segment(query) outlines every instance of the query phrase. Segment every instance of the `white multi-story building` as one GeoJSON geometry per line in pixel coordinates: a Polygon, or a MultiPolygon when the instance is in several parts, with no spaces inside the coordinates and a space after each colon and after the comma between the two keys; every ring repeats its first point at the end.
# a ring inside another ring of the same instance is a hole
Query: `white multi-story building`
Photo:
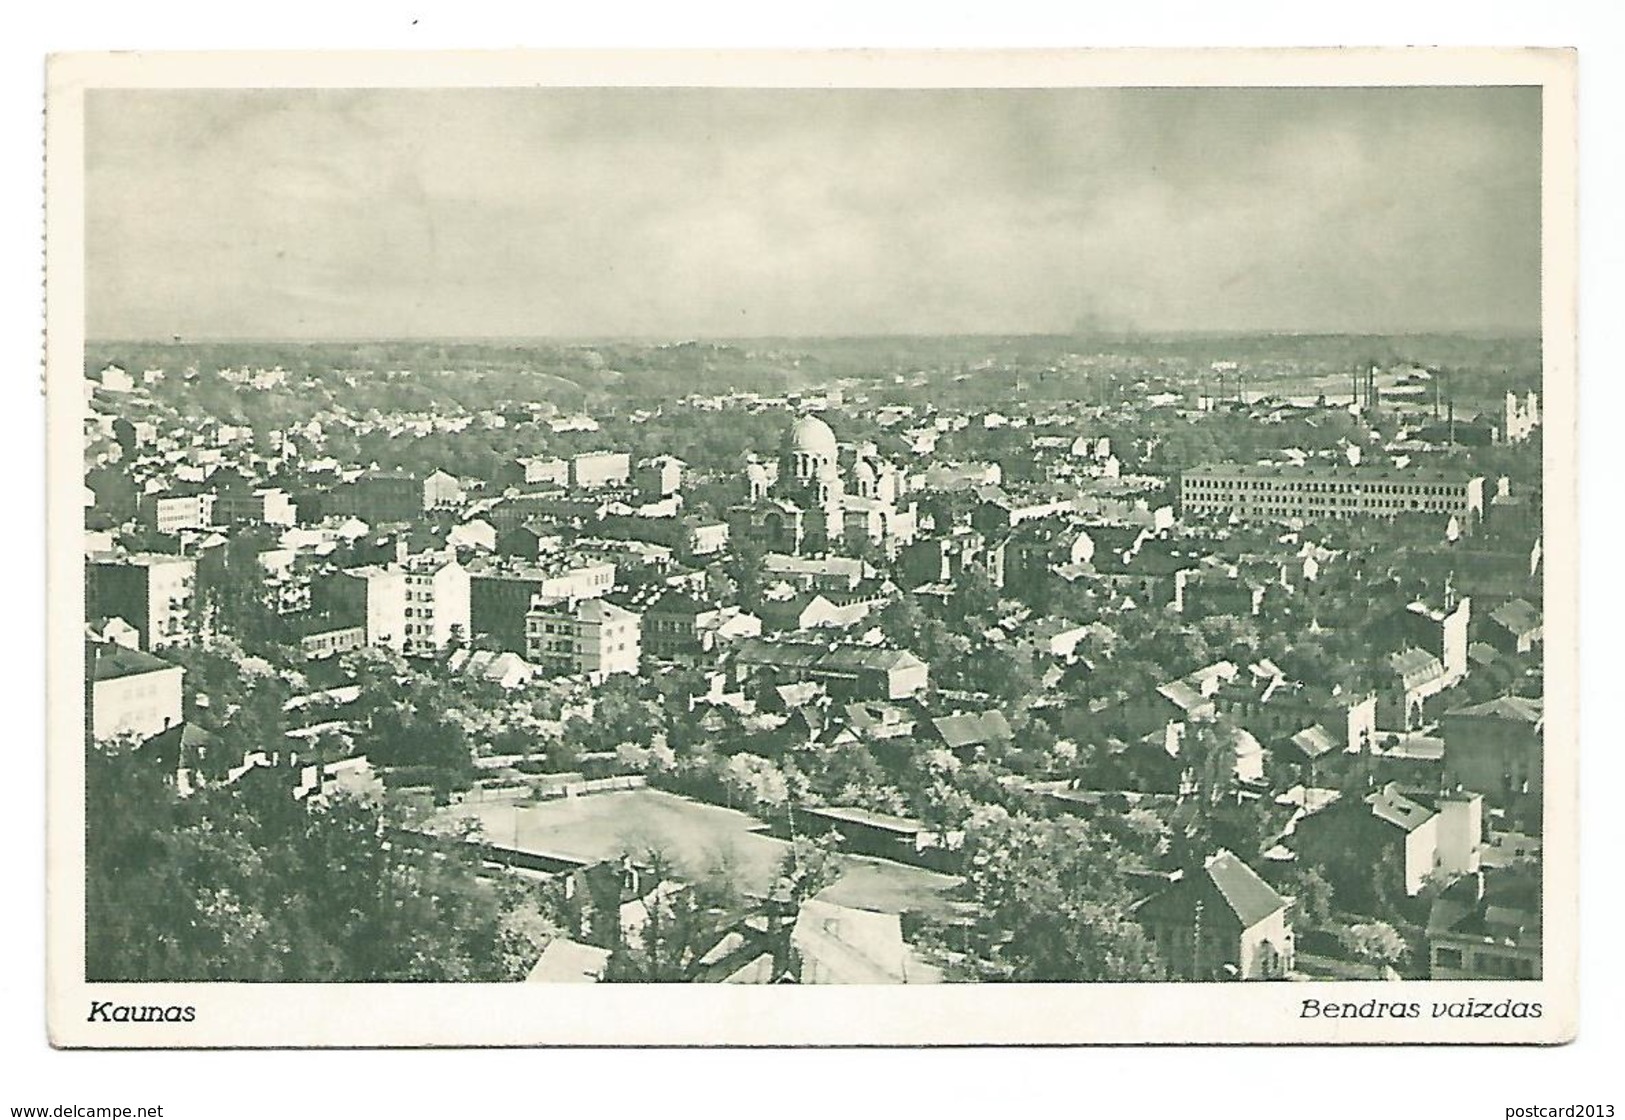
{"type": "Polygon", "coordinates": [[[621,452],[600,451],[579,454],[569,460],[568,483],[572,489],[592,489],[626,485],[630,477],[631,463],[629,454],[621,452]]]}
{"type": "Polygon", "coordinates": [[[410,655],[440,650],[470,635],[470,584],[468,572],[456,561],[438,553],[426,553],[398,565],[357,567],[336,573],[328,582],[328,609],[337,605],[340,616],[356,619],[365,626],[367,644],[387,646],[410,655]]]}
{"type": "Polygon", "coordinates": [[[616,674],[637,674],[641,655],[641,616],[600,599],[574,600],[535,599],[526,617],[526,657],[553,676],[587,675],[598,681],[616,674]]]}
{"type": "Polygon", "coordinates": [[[466,641],[470,636],[471,595],[469,573],[455,560],[440,554],[430,553],[409,559],[405,565],[405,646],[408,653],[438,651],[457,641],[466,641]]]}
{"type": "Polygon", "coordinates": [[[142,554],[90,563],[89,617],[121,617],[139,631],[144,651],[190,643],[195,632],[194,607],[197,565],[194,559],[165,554],[142,554]]]}
{"type": "Polygon", "coordinates": [[[184,530],[200,530],[212,527],[214,496],[208,493],[189,494],[152,494],[141,497],[139,504],[143,522],[161,535],[178,535],[184,530]]]}
{"type": "Polygon", "coordinates": [[[183,669],[148,654],[114,645],[88,645],[87,650],[88,715],[92,738],[99,741],[127,734],[146,739],[180,723],[183,717],[183,669]]]}
{"type": "Polygon", "coordinates": [[[1481,521],[1484,510],[1484,479],[1434,470],[1404,470],[1388,467],[1359,467],[1336,464],[1280,465],[1228,464],[1193,468],[1181,476],[1181,507],[1186,516],[1233,516],[1245,521],[1322,520],[1331,518],[1394,517],[1422,514],[1460,517],[1464,527],[1481,521]]]}
{"type": "Polygon", "coordinates": [[[295,506],[287,492],[277,486],[247,490],[236,488],[223,488],[214,494],[214,512],[222,524],[239,522],[280,526],[293,526],[297,520],[295,506]]]}

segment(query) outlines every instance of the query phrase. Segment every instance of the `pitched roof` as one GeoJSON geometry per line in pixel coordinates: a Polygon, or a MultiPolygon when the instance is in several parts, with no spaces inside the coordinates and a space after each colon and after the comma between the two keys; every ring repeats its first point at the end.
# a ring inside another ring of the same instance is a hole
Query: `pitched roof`
{"type": "Polygon", "coordinates": [[[1323,725],[1316,724],[1293,735],[1290,740],[1303,754],[1310,758],[1317,758],[1337,750],[1340,744],[1323,725]]]}
{"type": "Polygon", "coordinates": [[[1003,713],[996,709],[980,713],[965,713],[933,718],[931,722],[937,733],[947,747],[955,749],[985,744],[990,742],[1009,740],[1013,733],[1003,713]]]}
{"type": "Polygon", "coordinates": [[[824,694],[823,686],[815,682],[798,682],[776,686],[774,690],[781,704],[787,709],[800,709],[811,704],[824,694]]]}
{"type": "Polygon", "coordinates": [[[96,681],[104,681],[170,669],[179,667],[150,654],[120,646],[108,646],[92,645],[88,654],[90,676],[96,681]]]}
{"type": "Polygon", "coordinates": [[[1443,673],[1443,665],[1437,657],[1426,650],[1411,648],[1391,655],[1387,660],[1390,668],[1395,674],[1405,678],[1406,682],[1425,680],[1443,673]]]}
{"type": "Polygon", "coordinates": [[[1171,886],[1146,900],[1138,910],[1142,915],[1181,921],[1194,912],[1198,902],[1209,902],[1214,894],[1242,929],[1248,929],[1281,910],[1286,904],[1285,900],[1242,860],[1227,850],[1221,849],[1206,860],[1201,871],[1194,875],[1182,875],[1171,886]]]}
{"type": "Polygon", "coordinates": [[[599,980],[611,954],[610,950],[576,942],[566,938],[555,938],[545,948],[526,978],[527,982],[554,983],[560,982],[591,983],[599,980]]]}
{"type": "Polygon", "coordinates": [[[545,601],[538,598],[532,603],[531,612],[551,614],[568,614],[581,622],[610,623],[639,618],[637,614],[601,599],[585,599],[576,601],[572,608],[566,600],[545,601]]]}
{"type": "Polygon", "coordinates": [[[912,728],[914,721],[906,710],[896,705],[873,702],[847,704],[841,709],[845,722],[855,730],[868,732],[881,728],[912,728]]]}
{"type": "Polygon", "coordinates": [[[1504,696],[1481,703],[1451,710],[1446,715],[1495,718],[1534,725],[1540,723],[1543,718],[1543,703],[1540,699],[1514,696],[1504,696]]]}
{"type": "Polygon", "coordinates": [[[216,736],[194,723],[183,721],[143,741],[140,747],[141,751],[159,759],[172,768],[184,767],[201,759],[216,741],[216,736]]]}
{"type": "Polygon", "coordinates": [[[1409,833],[1415,830],[1437,815],[1435,810],[1405,795],[1394,782],[1366,796],[1364,802],[1377,820],[1394,825],[1409,833]]]}
{"type": "Polygon", "coordinates": [[[1183,680],[1176,680],[1158,686],[1155,691],[1186,713],[1190,713],[1207,703],[1207,700],[1195,687],[1183,680]]]}
{"type": "Polygon", "coordinates": [[[1489,618],[1511,633],[1518,635],[1530,633],[1541,627],[1540,612],[1530,603],[1522,599],[1511,599],[1489,612],[1489,618]]]}
{"type": "Polygon", "coordinates": [[[1232,853],[1222,849],[1207,861],[1203,870],[1245,929],[1283,908],[1286,901],[1243,861],[1232,853]]]}
{"type": "Polygon", "coordinates": [[[762,639],[748,639],[740,645],[738,660],[743,663],[782,667],[820,668],[839,672],[860,670],[887,671],[926,664],[909,651],[849,646],[828,647],[821,644],[798,642],[775,642],[762,639]]]}
{"type": "Polygon", "coordinates": [[[1539,877],[1522,870],[1487,869],[1482,880],[1482,897],[1478,893],[1478,883],[1475,876],[1465,876],[1449,886],[1434,902],[1429,916],[1427,931],[1430,937],[1447,934],[1527,948],[1540,945],[1542,931],[1539,877]]]}
{"type": "Polygon", "coordinates": [[[801,959],[800,981],[805,984],[896,983],[905,981],[907,952],[898,915],[877,913],[810,899],[801,905],[792,933],[792,941],[801,959]]]}

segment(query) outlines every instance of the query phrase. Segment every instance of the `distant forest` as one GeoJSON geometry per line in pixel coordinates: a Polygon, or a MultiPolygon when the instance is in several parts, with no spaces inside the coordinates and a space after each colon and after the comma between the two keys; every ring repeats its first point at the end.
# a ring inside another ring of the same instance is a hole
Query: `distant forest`
{"type": "MultiPolygon", "coordinates": [[[[1339,373],[1369,361],[1387,367],[1410,364],[1451,373],[1461,404],[1483,405],[1506,389],[1536,388],[1541,376],[1541,344],[1534,336],[1495,338],[1466,335],[1235,335],[1141,336],[955,336],[739,339],[711,342],[463,340],[90,342],[84,355],[87,374],[113,363],[137,373],[148,368],[209,373],[222,368],[279,366],[295,376],[403,372],[448,388],[454,379],[465,391],[448,394],[473,408],[497,400],[547,400],[562,408],[635,407],[683,396],[744,390],[770,394],[801,390],[844,378],[894,384],[898,401],[943,404],[994,401],[1018,393],[1034,398],[1088,400],[1101,396],[1102,378],[1110,378],[1114,396],[1147,379],[1165,385],[1203,375],[1212,362],[1231,362],[1248,371],[1255,392],[1268,393],[1273,379],[1339,373]]],[[[429,392],[423,406],[434,407],[439,392],[429,392]]]]}

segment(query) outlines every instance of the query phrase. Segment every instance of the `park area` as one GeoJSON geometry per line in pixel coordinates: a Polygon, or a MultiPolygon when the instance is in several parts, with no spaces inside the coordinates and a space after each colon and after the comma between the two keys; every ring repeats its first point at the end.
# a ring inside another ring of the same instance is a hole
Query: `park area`
{"type": "MultiPolygon", "coordinates": [[[[749,814],[661,791],[644,788],[593,793],[538,802],[517,798],[469,800],[445,810],[448,818],[477,820],[487,843],[536,855],[590,863],[658,849],[688,877],[699,878],[725,866],[741,891],[760,895],[772,890],[787,843],[766,833],[764,824],[749,814]]],[[[843,876],[821,895],[826,901],[879,912],[945,914],[953,908],[947,895],[960,882],[954,877],[899,863],[842,854],[843,876]]]]}

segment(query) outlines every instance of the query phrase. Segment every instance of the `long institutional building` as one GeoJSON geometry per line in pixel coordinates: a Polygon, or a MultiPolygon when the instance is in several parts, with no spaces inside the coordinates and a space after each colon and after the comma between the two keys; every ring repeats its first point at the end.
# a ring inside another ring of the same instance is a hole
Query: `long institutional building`
{"type": "Polygon", "coordinates": [[[1403,470],[1384,466],[1359,467],[1332,465],[1227,464],[1197,467],[1183,473],[1180,484],[1182,510],[1189,516],[1235,516],[1243,520],[1315,519],[1367,517],[1394,517],[1411,514],[1458,515],[1464,531],[1482,519],[1484,511],[1484,479],[1432,469],[1403,470]]]}

